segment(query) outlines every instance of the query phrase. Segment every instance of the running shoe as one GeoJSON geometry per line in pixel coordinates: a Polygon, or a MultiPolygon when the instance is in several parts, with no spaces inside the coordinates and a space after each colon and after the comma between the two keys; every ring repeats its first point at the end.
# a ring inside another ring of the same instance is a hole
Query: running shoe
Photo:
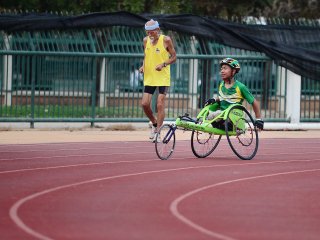
{"type": "Polygon", "coordinates": [[[155,128],[152,124],[151,127],[151,129],[149,139],[154,139],[155,137],[155,135],[157,132],[156,126],[155,128]]]}

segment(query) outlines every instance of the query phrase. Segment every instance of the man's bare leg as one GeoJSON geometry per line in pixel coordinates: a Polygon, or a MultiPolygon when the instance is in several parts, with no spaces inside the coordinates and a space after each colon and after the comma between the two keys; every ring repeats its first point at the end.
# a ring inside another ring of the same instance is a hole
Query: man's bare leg
{"type": "Polygon", "coordinates": [[[165,103],[166,95],[164,94],[159,94],[157,100],[157,131],[159,130],[159,129],[162,125],[164,121],[165,115],[165,103]]]}
{"type": "Polygon", "coordinates": [[[154,140],[155,135],[157,131],[157,120],[153,114],[153,112],[151,108],[152,94],[146,93],[144,93],[143,96],[142,101],[142,105],[144,112],[151,122],[152,123],[151,130],[149,138],[154,140]]]}
{"type": "Polygon", "coordinates": [[[144,111],[144,112],[149,119],[153,124],[157,123],[157,119],[154,117],[153,112],[151,108],[151,106],[152,94],[147,93],[143,93],[142,101],[141,104],[144,111]]]}

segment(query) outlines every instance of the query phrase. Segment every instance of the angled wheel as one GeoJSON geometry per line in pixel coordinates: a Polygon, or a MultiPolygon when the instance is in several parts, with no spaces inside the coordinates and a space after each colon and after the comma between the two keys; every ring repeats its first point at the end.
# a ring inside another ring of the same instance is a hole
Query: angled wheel
{"type": "Polygon", "coordinates": [[[163,125],[162,125],[157,134],[157,137],[155,143],[155,147],[157,155],[161,160],[167,160],[172,154],[174,150],[175,146],[175,133],[176,127],[169,124],[165,124],[163,125]]]}
{"type": "Polygon", "coordinates": [[[215,149],[218,145],[221,139],[221,135],[216,135],[209,133],[194,130],[192,131],[191,140],[191,145],[192,151],[195,156],[199,158],[204,158],[210,155],[215,149]]]}
{"type": "Polygon", "coordinates": [[[253,119],[249,112],[242,106],[235,106],[230,109],[225,124],[225,128],[227,139],[232,150],[240,159],[245,160],[250,160],[256,155],[258,148],[259,142],[257,129],[255,128],[253,119]]]}

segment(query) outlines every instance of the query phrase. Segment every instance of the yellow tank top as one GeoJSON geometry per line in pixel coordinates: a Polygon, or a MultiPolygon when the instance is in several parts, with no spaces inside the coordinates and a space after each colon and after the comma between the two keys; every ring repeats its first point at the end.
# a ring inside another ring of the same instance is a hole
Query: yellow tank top
{"type": "Polygon", "coordinates": [[[147,41],[145,49],[144,70],[144,85],[151,86],[170,86],[170,65],[169,65],[165,67],[160,71],[155,70],[156,66],[163,63],[167,60],[169,59],[169,54],[165,48],[163,43],[164,35],[160,35],[158,41],[156,45],[152,45],[150,40],[148,36],[147,41]]]}

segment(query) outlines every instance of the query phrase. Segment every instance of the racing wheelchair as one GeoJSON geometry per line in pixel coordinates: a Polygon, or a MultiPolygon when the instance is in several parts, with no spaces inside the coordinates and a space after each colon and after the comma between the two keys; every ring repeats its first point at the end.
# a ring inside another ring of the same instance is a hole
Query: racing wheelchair
{"type": "Polygon", "coordinates": [[[219,104],[217,103],[206,106],[201,110],[195,119],[193,119],[186,114],[177,118],[174,123],[166,123],[162,125],[157,134],[157,139],[155,142],[156,155],[162,160],[168,160],[173,153],[175,148],[176,139],[175,130],[180,129],[186,131],[192,131],[191,138],[191,148],[194,155],[199,158],[204,158],[210,155],[217,147],[223,135],[226,136],[228,142],[233,152],[242,160],[251,160],[257,153],[259,144],[258,131],[255,125],[255,122],[251,115],[245,107],[239,104],[233,104],[212,119],[208,120],[208,116],[211,111],[215,111],[219,109],[219,104]]]}

